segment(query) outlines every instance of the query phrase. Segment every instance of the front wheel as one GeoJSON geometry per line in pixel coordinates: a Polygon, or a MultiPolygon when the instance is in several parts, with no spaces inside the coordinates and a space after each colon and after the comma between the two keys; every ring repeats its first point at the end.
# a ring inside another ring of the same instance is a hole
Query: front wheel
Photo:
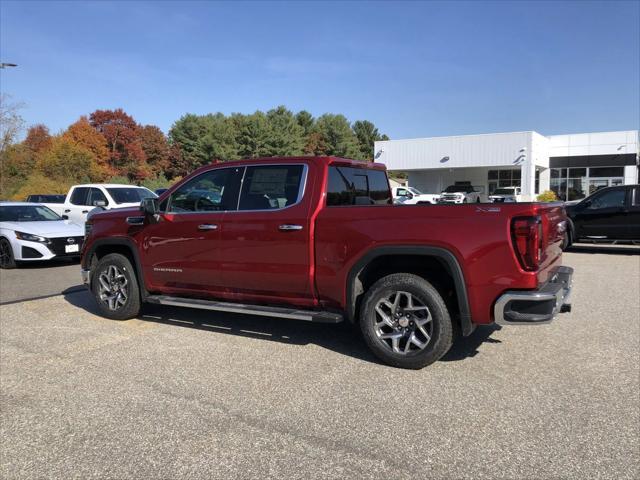
{"type": "Polygon", "coordinates": [[[100,312],[105,317],[116,320],[124,320],[136,317],[140,311],[141,303],[138,282],[133,268],[128,258],[120,254],[108,254],[99,261],[92,275],[92,291],[100,312]]]}
{"type": "Polygon", "coordinates": [[[416,275],[400,273],[386,276],[375,283],[365,295],[360,312],[360,327],[367,345],[378,358],[391,366],[410,369],[419,369],[429,365],[440,359],[451,347],[453,339],[452,323],[445,303],[438,291],[426,280],[416,275]]]}
{"type": "Polygon", "coordinates": [[[15,259],[11,245],[9,241],[5,238],[0,238],[0,268],[5,269],[12,269],[16,267],[15,259]]]}

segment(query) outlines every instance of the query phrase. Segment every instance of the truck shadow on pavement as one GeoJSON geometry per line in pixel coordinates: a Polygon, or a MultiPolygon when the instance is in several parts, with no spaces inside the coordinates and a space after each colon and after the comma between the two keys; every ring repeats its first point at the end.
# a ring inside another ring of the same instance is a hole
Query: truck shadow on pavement
{"type": "MultiPolygon", "coordinates": [[[[314,344],[332,351],[372,363],[381,364],[366,346],[357,328],[346,322],[338,324],[324,324],[240,314],[146,304],[137,320],[183,328],[187,328],[296,345],[314,344]]],[[[479,349],[483,343],[500,343],[500,341],[489,337],[501,327],[495,326],[480,326],[468,337],[458,337],[450,350],[440,361],[459,361],[474,357],[479,353],[479,349]]],[[[64,294],[65,301],[94,315],[99,315],[94,300],[87,290],[79,291],[75,290],[64,294]]]]}

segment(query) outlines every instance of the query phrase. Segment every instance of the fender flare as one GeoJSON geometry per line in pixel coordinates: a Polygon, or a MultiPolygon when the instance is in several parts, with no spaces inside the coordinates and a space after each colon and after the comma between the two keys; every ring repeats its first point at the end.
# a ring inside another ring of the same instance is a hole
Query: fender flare
{"type": "Polygon", "coordinates": [[[145,285],[142,266],[139,256],[139,254],[134,241],[128,238],[114,237],[110,238],[99,239],[93,242],[87,251],[85,255],[88,261],[92,258],[96,251],[99,247],[118,246],[125,246],[131,253],[134,260],[134,266],[133,264],[138,281],[142,299],[143,301],[149,295],[145,285]]]}
{"type": "Polygon", "coordinates": [[[454,282],[460,315],[460,323],[462,334],[466,336],[470,335],[475,328],[472,321],[466,284],[464,278],[464,274],[457,258],[450,250],[441,247],[423,246],[383,246],[372,249],[363,255],[351,268],[347,277],[346,294],[346,311],[348,320],[354,324],[356,303],[355,288],[357,276],[370,262],[379,257],[393,255],[418,255],[428,257],[434,257],[440,260],[451,275],[454,282]]]}

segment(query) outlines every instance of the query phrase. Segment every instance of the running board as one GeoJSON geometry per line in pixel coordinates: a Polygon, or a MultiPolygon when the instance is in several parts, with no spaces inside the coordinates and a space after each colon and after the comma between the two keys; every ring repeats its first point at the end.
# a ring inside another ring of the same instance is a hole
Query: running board
{"type": "Polygon", "coordinates": [[[145,298],[148,303],[201,309],[263,316],[270,317],[299,320],[320,323],[339,323],[343,321],[343,317],[341,314],[323,311],[302,310],[279,307],[255,305],[249,305],[233,303],[178,297],[159,295],[152,295],[145,298]]]}

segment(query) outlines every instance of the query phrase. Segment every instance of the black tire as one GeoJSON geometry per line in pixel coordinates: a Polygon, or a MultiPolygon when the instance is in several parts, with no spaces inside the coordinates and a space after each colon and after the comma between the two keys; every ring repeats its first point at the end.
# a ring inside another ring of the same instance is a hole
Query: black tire
{"type": "Polygon", "coordinates": [[[141,305],[140,292],[136,275],[134,270],[128,258],[123,255],[114,253],[115,254],[109,254],[100,259],[96,267],[92,272],[91,289],[101,315],[108,318],[116,320],[127,320],[135,317],[140,313],[141,305]],[[126,300],[122,295],[122,289],[118,298],[117,291],[112,295],[116,295],[115,301],[112,296],[108,296],[116,303],[111,303],[102,296],[101,290],[104,286],[100,279],[110,282],[110,275],[113,271],[112,266],[118,274],[118,285],[123,285],[122,277],[126,278],[126,285],[120,288],[126,289],[126,300]],[[115,304],[115,308],[110,307],[115,304]]]}
{"type": "Polygon", "coordinates": [[[453,325],[446,304],[439,292],[426,280],[416,275],[403,273],[399,273],[386,276],[377,281],[367,292],[363,299],[359,317],[360,327],[366,344],[376,356],[385,363],[395,367],[409,369],[420,369],[437,361],[450,350],[453,340],[453,325]],[[427,307],[431,318],[430,325],[430,338],[422,350],[406,353],[396,353],[387,342],[379,337],[376,324],[379,317],[375,309],[379,303],[395,292],[405,292],[410,294],[423,305],[427,307]]]}
{"type": "Polygon", "coordinates": [[[464,198],[463,201],[463,203],[468,203],[468,202],[467,198],[464,198]]]}
{"type": "Polygon", "coordinates": [[[479,197],[478,197],[476,201],[476,203],[481,203],[481,201],[479,197]]]}
{"type": "Polygon", "coordinates": [[[563,251],[564,251],[570,247],[572,242],[571,241],[571,235],[569,231],[566,231],[564,234],[562,243],[561,247],[563,251]]]}
{"type": "Polygon", "coordinates": [[[12,269],[16,268],[16,263],[15,259],[10,242],[5,238],[0,238],[0,268],[5,269],[12,269]]]}

